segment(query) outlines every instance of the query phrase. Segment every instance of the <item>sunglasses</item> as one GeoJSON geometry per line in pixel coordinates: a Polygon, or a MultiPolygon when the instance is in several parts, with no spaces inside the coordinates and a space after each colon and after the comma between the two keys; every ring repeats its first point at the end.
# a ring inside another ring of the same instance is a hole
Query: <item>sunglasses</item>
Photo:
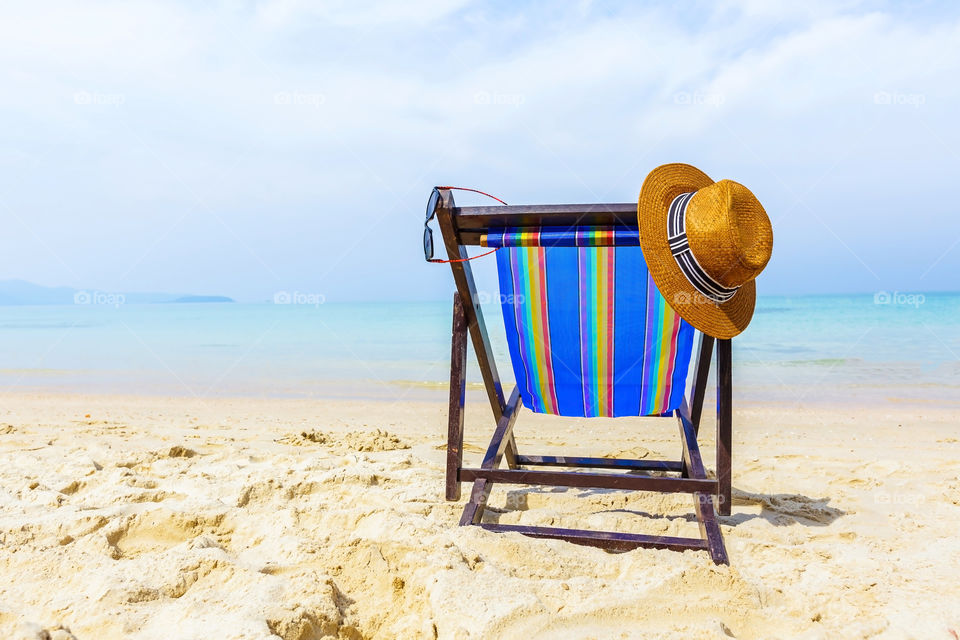
{"type": "Polygon", "coordinates": [[[504,205],[508,204],[497,197],[476,189],[451,186],[444,187],[434,187],[427,204],[424,226],[423,247],[424,245],[424,255],[427,262],[436,263],[463,262],[486,256],[495,252],[497,248],[482,254],[476,256],[459,258],[447,260],[438,259],[434,258],[434,248],[432,231],[429,224],[435,217],[437,208],[440,202],[441,195],[440,189],[452,189],[476,193],[493,199],[504,205]]]}
{"type": "Polygon", "coordinates": [[[432,230],[428,224],[436,217],[436,210],[440,200],[440,189],[434,188],[428,200],[424,225],[423,243],[425,260],[429,262],[434,261],[434,250],[432,230]]]}

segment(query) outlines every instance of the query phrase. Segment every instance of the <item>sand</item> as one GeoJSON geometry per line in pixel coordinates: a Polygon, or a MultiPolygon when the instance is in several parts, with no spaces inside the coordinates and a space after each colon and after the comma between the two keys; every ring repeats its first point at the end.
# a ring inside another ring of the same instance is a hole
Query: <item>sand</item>
{"type": "MultiPolygon", "coordinates": [[[[721,519],[732,566],[715,567],[705,553],[638,550],[621,554],[456,525],[463,504],[443,501],[445,398],[438,391],[436,400],[398,403],[285,399],[193,399],[75,395],[3,395],[0,413],[0,638],[98,639],[131,638],[623,638],[955,638],[960,631],[960,477],[960,411],[889,403],[879,407],[748,407],[735,413],[733,515],[721,519]]],[[[549,524],[676,535],[698,535],[688,497],[589,490],[550,490],[516,487],[495,489],[486,518],[506,523],[549,524]]],[[[672,420],[549,420],[524,411],[517,425],[518,444],[524,452],[675,457],[679,444],[672,420]]],[[[475,458],[492,430],[487,407],[474,396],[467,415],[467,453],[475,458]]],[[[711,423],[705,423],[704,449],[712,452],[711,423]]]]}

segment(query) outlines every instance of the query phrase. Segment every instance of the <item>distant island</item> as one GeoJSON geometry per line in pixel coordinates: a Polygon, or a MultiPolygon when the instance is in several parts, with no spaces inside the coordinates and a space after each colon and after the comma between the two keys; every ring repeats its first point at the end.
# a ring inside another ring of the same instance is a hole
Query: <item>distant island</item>
{"type": "Polygon", "coordinates": [[[93,305],[104,304],[113,306],[121,304],[209,303],[231,303],[235,302],[232,298],[218,295],[201,295],[141,292],[113,292],[96,289],[77,289],[69,287],[48,287],[22,280],[0,280],[0,306],[31,305],[93,305]]]}

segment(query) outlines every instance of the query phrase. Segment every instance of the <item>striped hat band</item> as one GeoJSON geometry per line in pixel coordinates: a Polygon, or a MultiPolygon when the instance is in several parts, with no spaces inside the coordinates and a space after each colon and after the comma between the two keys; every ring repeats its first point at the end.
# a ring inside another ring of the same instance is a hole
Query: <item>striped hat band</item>
{"type": "Polygon", "coordinates": [[[672,202],[669,208],[667,218],[667,233],[670,250],[678,266],[686,278],[698,293],[718,304],[725,302],[734,296],[740,287],[729,288],[725,287],[712,278],[701,266],[690,249],[686,233],[686,215],[687,207],[694,194],[694,192],[680,194],[672,202]]]}

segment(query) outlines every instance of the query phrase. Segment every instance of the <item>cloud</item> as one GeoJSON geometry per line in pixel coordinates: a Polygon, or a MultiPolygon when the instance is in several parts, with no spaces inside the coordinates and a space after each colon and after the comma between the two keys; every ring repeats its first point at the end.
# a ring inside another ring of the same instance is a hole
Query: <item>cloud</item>
{"type": "MultiPolygon", "coordinates": [[[[960,232],[946,194],[959,140],[952,110],[957,101],[959,19],[946,7],[933,16],[874,4],[733,2],[687,5],[507,4],[436,0],[420,3],[225,2],[213,5],[149,2],[62,2],[5,6],[0,17],[0,109],[9,125],[0,134],[0,205],[16,218],[16,232],[0,239],[13,277],[108,290],[159,289],[222,293],[256,300],[277,289],[327,290],[329,297],[441,296],[449,284],[442,270],[425,271],[418,255],[420,209],[432,184],[453,182],[489,188],[513,201],[632,201],[647,171],[662,162],[687,160],[714,175],[738,179],[755,190],[778,222],[777,248],[799,265],[774,262],[767,278],[773,290],[876,289],[875,276],[909,281],[882,283],[887,289],[919,282],[926,268],[921,230],[894,235],[886,230],[910,206],[919,220],[941,229],[943,252],[960,232]],[[799,279],[810,242],[823,245],[844,275],[827,284],[799,279]],[[906,274],[882,246],[905,238],[917,244],[906,274]],[[862,225],[865,215],[884,224],[862,225]]],[[[950,286],[960,258],[949,252],[922,281],[933,288],[950,286]]]]}

